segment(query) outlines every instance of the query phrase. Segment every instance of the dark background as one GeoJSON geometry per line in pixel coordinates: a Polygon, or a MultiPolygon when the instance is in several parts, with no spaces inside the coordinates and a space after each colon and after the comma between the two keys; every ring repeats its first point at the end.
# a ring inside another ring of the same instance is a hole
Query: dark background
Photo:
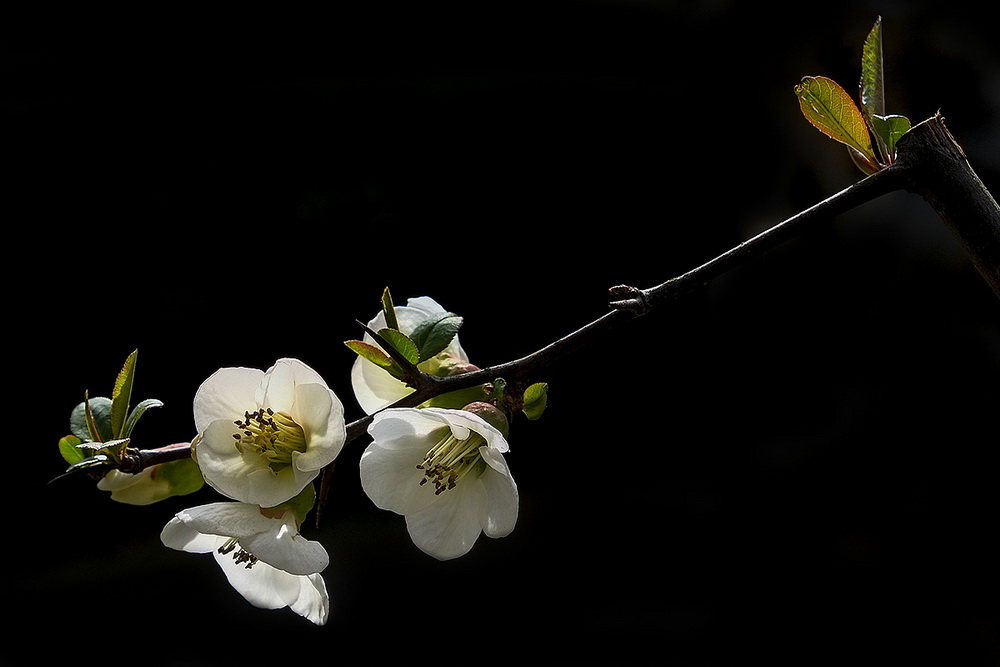
{"type": "Polygon", "coordinates": [[[939,110],[987,187],[1000,191],[1000,56],[991,19],[961,3],[860,2],[823,7],[641,1],[340,3],[320,9],[132,10],[7,16],[2,95],[6,194],[7,466],[7,607],[0,665],[82,658],[155,665],[284,664],[544,664],[771,665],[1000,664],[1000,583],[996,545],[1000,305],[928,205],[907,192],[890,195],[816,228],[730,273],[688,300],[635,322],[550,369],[551,403],[542,421],[514,423],[508,460],[522,495],[518,528],[502,541],[484,538],[461,560],[439,564],[411,546],[400,517],[376,510],[360,491],[355,465],[363,440],[343,452],[325,521],[306,535],[323,541],[333,561],[324,574],[333,602],[329,624],[319,629],[288,611],[256,611],[228,586],[210,558],[167,550],[158,530],[177,510],[219,498],[207,490],[144,509],[116,504],[84,478],[45,485],[64,468],[55,446],[84,390],[107,395],[127,353],[139,348],[136,395],[164,400],[136,429],[138,444],[153,447],[192,437],[191,399],[200,382],[222,365],[269,366],[277,357],[296,356],[321,371],[357,418],[348,378],[352,355],[342,346],[375,311],[385,285],[398,299],[427,294],[466,318],[461,342],[481,367],[524,355],[605,313],[607,287],[624,282],[644,288],[680,274],[859,179],[843,149],[805,123],[791,89],[805,75],[827,75],[854,90],[864,35],[883,15],[888,109],[920,121],[939,110]]]}

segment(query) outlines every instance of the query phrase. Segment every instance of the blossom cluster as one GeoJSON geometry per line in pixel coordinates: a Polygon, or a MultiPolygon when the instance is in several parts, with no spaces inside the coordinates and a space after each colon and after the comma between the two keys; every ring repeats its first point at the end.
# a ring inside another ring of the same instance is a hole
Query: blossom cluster
{"type": "MultiPolygon", "coordinates": [[[[231,586],[254,606],[267,609],[287,608],[320,626],[328,621],[331,601],[322,574],[331,560],[323,545],[302,535],[304,520],[316,501],[315,480],[342,453],[348,436],[343,403],[319,373],[298,359],[281,358],[266,370],[238,367],[222,368],[206,379],[194,394],[193,409],[196,434],[190,444],[191,458],[180,463],[197,466],[198,484],[180,484],[163,463],[133,474],[112,470],[101,479],[98,487],[110,491],[114,500],[135,504],[146,504],[201,488],[202,482],[227,499],[181,510],[161,529],[162,544],[180,551],[212,554],[231,586]]],[[[390,406],[411,391],[407,384],[361,354],[351,369],[351,386],[359,406],[371,419],[367,430],[372,439],[358,462],[362,487],[375,506],[404,516],[407,530],[417,548],[440,560],[466,555],[481,534],[501,538],[513,530],[518,514],[518,490],[503,455],[508,451],[506,418],[493,404],[474,400],[457,408],[440,401],[410,409],[390,406]]],[[[382,311],[368,323],[368,331],[383,331],[391,325],[405,336],[415,335],[428,321],[439,321],[446,311],[430,297],[420,297],[382,311]]],[[[447,374],[471,367],[456,333],[427,359],[420,359],[416,367],[424,373],[447,374]]],[[[452,396],[463,401],[469,394],[452,396]]]]}

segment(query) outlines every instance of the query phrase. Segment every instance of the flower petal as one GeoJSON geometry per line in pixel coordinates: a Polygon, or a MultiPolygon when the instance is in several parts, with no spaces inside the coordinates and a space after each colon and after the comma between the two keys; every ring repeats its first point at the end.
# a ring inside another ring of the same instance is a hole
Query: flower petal
{"type": "Polygon", "coordinates": [[[174,517],[162,529],[160,537],[163,544],[170,548],[191,553],[208,553],[216,550],[226,542],[228,538],[215,535],[206,535],[193,528],[178,517],[174,517]]]}
{"type": "Polygon", "coordinates": [[[518,516],[519,498],[517,487],[511,475],[505,459],[496,449],[481,446],[480,453],[489,466],[479,479],[486,492],[487,501],[480,519],[483,532],[488,536],[494,538],[505,537],[513,531],[518,516]]]}
{"type": "Polygon", "coordinates": [[[257,506],[238,502],[222,501],[207,504],[183,510],[177,513],[176,518],[191,528],[201,533],[220,536],[243,538],[264,532],[276,531],[280,521],[264,516],[257,506]]]}
{"type": "Polygon", "coordinates": [[[255,394],[264,376],[264,372],[258,369],[237,367],[220,369],[202,383],[196,392],[194,400],[194,418],[197,432],[202,433],[214,421],[220,419],[232,420],[240,417],[248,410],[252,411],[257,409],[255,394]]]}
{"type": "Polygon", "coordinates": [[[330,611],[330,601],[324,579],[318,573],[299,578],[299,588],[297,597],[288,604],[289,608],[296,613],[317,625],[323,625],[327,622],[330,611]]]}
{"type": "Polygon", "coordinates": [[[394,448],[385,448],[376,443],[371,443],[363,454],[359,465],[363,490],[378,508],[402,514],[418,511],[434,502],[436,498],[433,485],[420,483],[424,477],[423,472],[415,467],[423,461],[427,453],[427,448],[420,439],[399,442],[401,446],[394,448]]]}
{"type": "Polygon", "coordinates": [[[322,544],[307,539],[298,534],[295,526],[289,523],[282,523],[272,527],[272,530],[240,539],[241,546],[266,563],[291,574],[304,575],[319,573],[329,564],[329,556],[322,544]]]}
{"type": "Polygon", "coordinates": [[[266,371],[264,379],[260,384],[255,396],[258,405],[262,407],[269,407],[275,410],[291,413],[296,397],[295,391],[297,386],[303,384],[318,384],[327,388],[326,383],[318,373],[306,364],[296,359],[282,358],[266,371]]]}
{"type": "Polygon", "coordinates": [[[435,503],[421,510],[406,516],[407,529],[414,544],[423,551],[440,560],[447,560],[459,557],[467,553],[473,546],[481,532],[480,517],[487,503],[485,487],[476,480],[468,480],[455,488],[440,495],[435,503]]]}
{"type": "Polygon", "coordinates": [[[333,392],[322,383],[299,384],[295,391],[295,402],[290,416],[303,428],[308,444],[306,452],[295,455],[295,467],[303,471],[317,471],[329,464],[338,456],[346,440],[346,430],[343,405],[333,392]]]}

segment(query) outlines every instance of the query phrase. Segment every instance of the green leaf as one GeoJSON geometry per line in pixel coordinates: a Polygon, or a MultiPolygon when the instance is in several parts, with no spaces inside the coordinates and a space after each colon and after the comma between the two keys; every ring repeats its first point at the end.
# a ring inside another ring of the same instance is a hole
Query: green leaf
{"type": "Polygon", "coordinates": [[[379,366],[387,369],[393,365],[393,361],[389,357],[381,348],[363,341],[357,340],[345,341],[345,345],[361,357],[379,366]]]}
{"type": "Polygon", "coordinates": [[[911,125],[909,119],[904,116],[898,115],[881,116],[876,115],[871,118],[872,130],[883,148],[883,152],[886,162],[890,164],[895,160],[896,145],[899,139],[910,130],[911,125]]]}
{"type": "Polygon", "coordinates": [[[382,307],[386,322],[386,326],[389,328],[399,330],[399,327],[394,308],[394,304],[388,287],[386,287],[383,292],[381,301],[382,307]]]}
{"type": "Polygon", "coordinates": [[[76,446],[82,450],[91,450],[97,452],[108,452],[113,458],[117,459],[119,454],[129,443],[131,439],[125,438],[123,439],[117,439],[101,442],[81,442],[76,446]]]}
{"type": "Polygon", "coordinates": [[[70,416],[70,429],[72,434],[78,437],[83,441],[101,441],[114,439],[111,423],[111,409],[112,403],[111,399],[104,397],[88,398],[85,393],[85,400],[75,407],[70,416]]]}
{"type": "Polygon", "coordinates": [[[419,360],[426,360],[433,357],[445,349],[451,342],[457,334],[463,323],[463,318],[450,312],[435,314],[423,321],[416,327],[411,336],[419,351],[419,360]]]}
{"type": "Polygon", "coordinates": [[[112,401],[111,424],[114,437],[122,437],[125,423],[129,413],[131,394],[134,381],[135,362],[137,354],[137,350],[131,353],[117,376],[112,395],[112,401]]]}
{"type": "Polygon", "coordinates": [[[74,435],[68,435],[60,439],[58,446],[59,451],[64,460],[69,464],[73,464],[77,463],[85,458],[83,451],[77,447],[82,443],[81,439],[74,435]]]}
{"type": "Polygon", "coordinates": [[[157,399],[145,399],[132,409],[125,423],[121,437],[129,437],[136,424],[143,414],[149,409],[155,407],[160,407],[164,404],[157,399]]]}
{"type": "Polygon", "coordinates": [[[862,114],[852,99],[840,85],[827,77],[804,77],[794,90],[799,100],[802,112],[808,121],[826,135],[856,151],[876,169],[878,163],[874,154],[867,125],[862,114]]]}
{"type": "Polygon", "coordinates": [[[396,329],[388,328],[378,330],[378,336],[385,342],[393,347],[409,364],[416,365],[420,360],[420,354],[417,346],[412,339],[396,329]]]}
{"type": "Polygon", "coordinates": [[[879,17],[864,41],[862,53],[860,91],[861,110],[866,118],[885,115],[884,90],[883,58],[881,24],[881,17],[879,17]]]}
{"type": "Polygon", "coordinates": [[[523,397],[523,405],[522,410],[529,420],[535,420],[541,417],[547,405],[548,383],[536,383],[529,386],[525,391],[523,397]]]}
{"type": "Polygon", "coordinates": [[[373,363],[387,371],[395,378],[402,380],[405,375],[398,365],[380,348],[376,346],[363,341],[355,340],[345,341],[345,345],[361,357],[373,363]]]}

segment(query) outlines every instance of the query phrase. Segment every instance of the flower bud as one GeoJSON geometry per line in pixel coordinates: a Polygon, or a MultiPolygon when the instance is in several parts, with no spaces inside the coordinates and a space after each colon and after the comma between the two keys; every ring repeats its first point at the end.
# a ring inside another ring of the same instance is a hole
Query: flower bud
{"type": "Polygon", "coordinates": [[[480,401],[475,401],[464,406],[462,410],[476,415],[498,430],[506,438],[509,432],[509,423],[505,415],[501,410],[491,403],[480,401]]]}

